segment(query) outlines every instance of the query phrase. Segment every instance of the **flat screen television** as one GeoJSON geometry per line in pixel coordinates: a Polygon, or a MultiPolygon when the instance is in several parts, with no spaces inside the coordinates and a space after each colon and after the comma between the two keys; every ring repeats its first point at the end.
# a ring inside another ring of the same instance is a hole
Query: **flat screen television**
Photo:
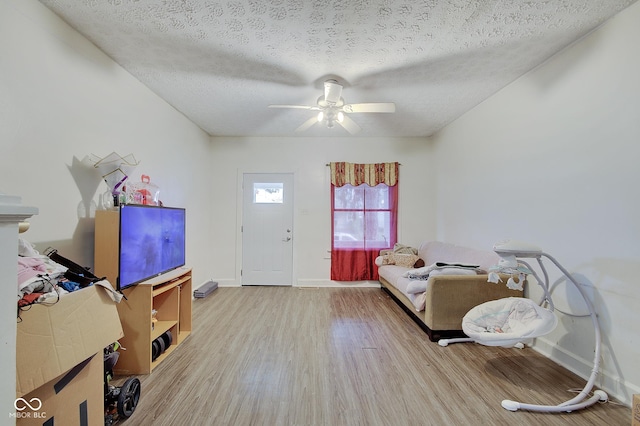
{"type": "Polygon", "coordinates": [[[129,204],[120,206],[120,223],[118,273],[117,288],[121,290],[185,265],[185,256],[186,209],[180,208],[129,204]]]}

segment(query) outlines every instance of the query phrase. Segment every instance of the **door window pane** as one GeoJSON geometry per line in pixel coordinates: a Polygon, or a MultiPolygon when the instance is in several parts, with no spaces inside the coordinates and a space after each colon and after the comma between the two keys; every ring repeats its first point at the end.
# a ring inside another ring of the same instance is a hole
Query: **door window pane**
{"type": "Polygon", "coordinates": [[[276,203],[280,204],[283,203],[283,183],[259,183],[255,182],[253,186],[253,203],[276,203]]]}

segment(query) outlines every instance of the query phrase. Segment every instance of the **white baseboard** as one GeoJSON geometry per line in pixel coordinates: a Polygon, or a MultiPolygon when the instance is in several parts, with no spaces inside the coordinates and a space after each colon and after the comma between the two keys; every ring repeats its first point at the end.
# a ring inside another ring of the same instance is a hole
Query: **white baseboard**
{"type": "Polygon", "coordinates": [[[380,288],[380,283],[377,281],[367,281],[347,282],[335,281],[323,279],[298,279],[294,286],[299,287],[321,287],[344,288],[350,288],[354,287],[361,288],[380,288]]]}
{"type": "MultiPolygon", "coordinates": [[[[548,358],[577,375],[585,379],[585,384],[591,374],[593,366],[593,360],[587,360],[572,353],[563,348],[556,345],[542,337],[538,337],[532,349],[548,358]]],[[[608,393],[610,397],[623,404],[631,408],[633,394],[640,394],[640,389],[638,386],[628,383],[620,376],[612,373],[604,368],[601,363],[599,374],[596,380],[595,387],[608,393]]]]}
{"type": "MultiPolygon", "coordinates": [[[[380,283],[376,281],[341,282],[323,279],[298,279],[293,285],[293,287],[322,287],[345,288],[357,287],[358,288],[380,288],[380,283]]],[[[237,280],[233,279],[221,279],[215,278],[213,280],[218,282],[219,287],[241,287],[241,283],[237,280]]],[[[199,284],[199,286],[205,284],[208,280],[199,284]]],[[[195,287],[194,290],[198,288],[199,287],[195,287]]]]}
{"type": "MultiPolygon", "coordinates": [[[[213,280],[218,282],[218,286],[221,287],[239,287],[241,286],[239,282],[236,281],[238,280],[232,279],[216,279],[218,278],[214,279],[213,280]]],[[[202,283],[199,285],[203,285],[206,281],[202,283]]]]}

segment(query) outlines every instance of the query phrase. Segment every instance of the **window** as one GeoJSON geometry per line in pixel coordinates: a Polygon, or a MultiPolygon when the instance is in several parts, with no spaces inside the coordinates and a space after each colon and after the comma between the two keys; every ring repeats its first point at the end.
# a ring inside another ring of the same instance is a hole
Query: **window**
{"type": "Polygon", "coordinates": [[[378,275],[375,260],[381,249],[392,248],[396,242],[397,234],[398,163],[359,164],[342,162],[330,163],[331,175],[332,248],[331,255],[331,280],[343,281],[378,280],[378,275]]]}
{"type": "Polygon", "coordinates": [[[373,187],[365,184],[357,186],[348,184],[334,189],[333,199],[334,203],[333,226],[334,249],[377,249],[390,248],[393,230],[392,225],[395,221],[391,199],[391,188],[385,184],[379,184],[373,187]]]}

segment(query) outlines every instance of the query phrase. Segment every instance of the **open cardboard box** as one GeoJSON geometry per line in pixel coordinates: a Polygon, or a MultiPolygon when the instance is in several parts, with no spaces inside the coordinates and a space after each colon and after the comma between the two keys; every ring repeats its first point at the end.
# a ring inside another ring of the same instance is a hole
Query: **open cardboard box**
{"type": "Polygon", "coordinates": [[[103,348],[123,337],[123,333],[115,302],[110,298],[105,288],[95,284],[78,291],[61,296],[58,302],[52,305],[35,304],[20,313],[21,322],[17,323],[16,378],[16,397],[21,397],[64,374],[97,353],[102,363],[103,348]]]}
{"type": "Polygon", "coordinates": [[[76,425],[80,426],[101,425],[105,424],[104,381],[104,366],[103,353],[99,352],[74,367],[66,373],[28,393],[16,401],[15,405],[17,408],[15,414],[17,426],[27,426],[76,425]]]}

